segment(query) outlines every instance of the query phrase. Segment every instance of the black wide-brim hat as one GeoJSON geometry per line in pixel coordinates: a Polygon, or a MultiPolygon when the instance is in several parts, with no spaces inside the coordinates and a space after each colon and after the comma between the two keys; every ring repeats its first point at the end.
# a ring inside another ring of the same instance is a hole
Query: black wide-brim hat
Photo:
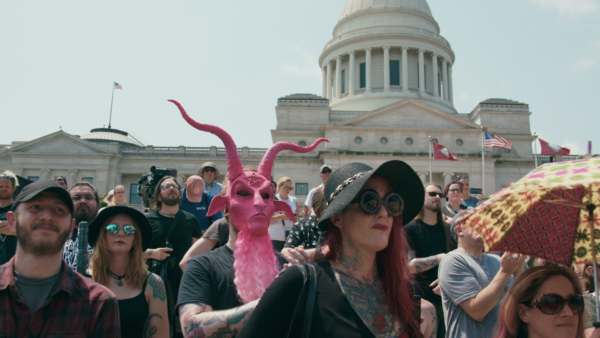
{"type": "Polygon", "coordinates": [[[325,199],[328,205],[325,211],[319,220],[319,228],[323,231],[328,231],[327,220],[344,209],[355,197],[369,179],[373,176],[378,176],[383,178],[390,182],[393,191],[401,195],[404,201],[404,209],[402,213],[403,224],[407,224],[413,220],[420,212],[423,206],[425,194],[424,186],[420,178],[410,166],[403,161],[393,160],[384,163],[375,169],[363,163],[352,163],[345,165],[334,171],[327,181],[324,190],[325,199]]]}
{"type": "Polygon", "coordinates": [[[142,250],[145,251],[150,247],[153,236],[153,230],[146,216],[137,210],[126,206],[105,207],[89,225],[88,242],[92,248],[94,248],[99,236],[101,228],[110,217],[120,214],[125,214],[132,218],[137,223],[136,230],[141,231],[142,239],[142,250]]]}

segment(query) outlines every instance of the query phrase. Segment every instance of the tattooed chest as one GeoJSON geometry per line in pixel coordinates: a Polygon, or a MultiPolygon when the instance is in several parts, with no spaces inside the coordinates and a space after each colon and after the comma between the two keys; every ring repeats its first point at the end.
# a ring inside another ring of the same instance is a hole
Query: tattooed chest
{"type": "Polygon", "coordinates": [[[349,275],[342,271],[336,270],[336,276],[341,287],[346,297],[354,310],[376,337],[397,337],[402,331],[402,327],[394,318],[391,314],[388,307],[386,298],[384,294],[379,280],[372,281],[372,283],[364,283],[349,275]]]}

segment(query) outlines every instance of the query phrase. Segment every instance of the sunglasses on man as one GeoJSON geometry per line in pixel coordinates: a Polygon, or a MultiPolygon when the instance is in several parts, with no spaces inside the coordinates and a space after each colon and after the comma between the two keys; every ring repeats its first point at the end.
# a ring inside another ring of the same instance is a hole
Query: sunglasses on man
{"type": "Polygon", "coordinates": [[[203,172],[213,172],[213,173],[217,171],[213,168],[205,168],[204,167],[203,172]]]}
{"type": "Polygon", "coordinates": [[[444,198],[444,194],[440,192],[427,192],[427,195],[433,198],[436,198],[434,197],[439,196],[440,198],[444,198]]]}
{"type": "Polygon", "coordinates": [[[325,174],[332,173],[332,170],[328,169],[325,169],[320,173],[325,174]]]}
{"type": "Polygon", "coordinates": [[[385,208],[389,216],[395,217],[400,215],[404,208],[404,202],[402,198],[398,193],[392,192],[389,193],[382,199],[377,191],[370,189],[366,189],[354,199],[349,202],[352,203],[359,203],[361,210],[366,214],[372,215],[378,213],[382,206],[385,208]]]}

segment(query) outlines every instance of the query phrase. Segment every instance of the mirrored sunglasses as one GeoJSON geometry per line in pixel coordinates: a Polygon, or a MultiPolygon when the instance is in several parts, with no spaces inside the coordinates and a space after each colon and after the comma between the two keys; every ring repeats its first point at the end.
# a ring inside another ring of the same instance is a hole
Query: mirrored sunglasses
{"type": "MultiPolygon", "coordinates": [[[[118,225],[114,224],[110,224],[106,226],[106,231],[111,234],[116,235],[119,231],[120,227],[118,225]]],[[[122,228],[125,235],[126,235],[130,236],[135,234],[137,230],[134,226],[130,225],[127,225],[122,228]]]]}
{"type": "Polygon", "coordinates": [[[382,199],[376,191],[371,189],[367,189],[349,203],[359,203],[361,210],[365,213],[370,215],[375,214],[380,211],[382,204],[387,211],[389,215],[395,217],[400,215],[404,208],[404,202],[401,196],[397,193],[391,192],[382,199]]]}
{"type": "Polygon", "coordinates": [[[568,304],[574,315],[579,315],[583,313],[584,309],[584,300],[583,296],[579,294],[575,294],[571,295],[565,299],[565,298],[560,295],[551,293],[542,296],[538,300],[534,300],[530,302],[523,304],[530,307],[534,307],[538,308],[541,312],[547,315],[555,315],[561,312],[564,308],[565,304],[568,304]]]}

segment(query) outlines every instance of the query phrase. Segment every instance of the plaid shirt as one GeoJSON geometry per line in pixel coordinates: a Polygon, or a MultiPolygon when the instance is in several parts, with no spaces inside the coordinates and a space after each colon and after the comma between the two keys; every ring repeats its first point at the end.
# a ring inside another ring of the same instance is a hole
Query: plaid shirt
{"type": "Polygon", "coordinates": [[[39,308],[32,318],[28,307],[21,296],[15,284],[13,268],[15,257],[0,267],[0,337],[18,337],[120,337],[120,324],[117,300],[113,293],[104,287],[85,278],[75,272],[63,261],[62,266],[62,273],[55,288],[47,299],[39,308]]]}

